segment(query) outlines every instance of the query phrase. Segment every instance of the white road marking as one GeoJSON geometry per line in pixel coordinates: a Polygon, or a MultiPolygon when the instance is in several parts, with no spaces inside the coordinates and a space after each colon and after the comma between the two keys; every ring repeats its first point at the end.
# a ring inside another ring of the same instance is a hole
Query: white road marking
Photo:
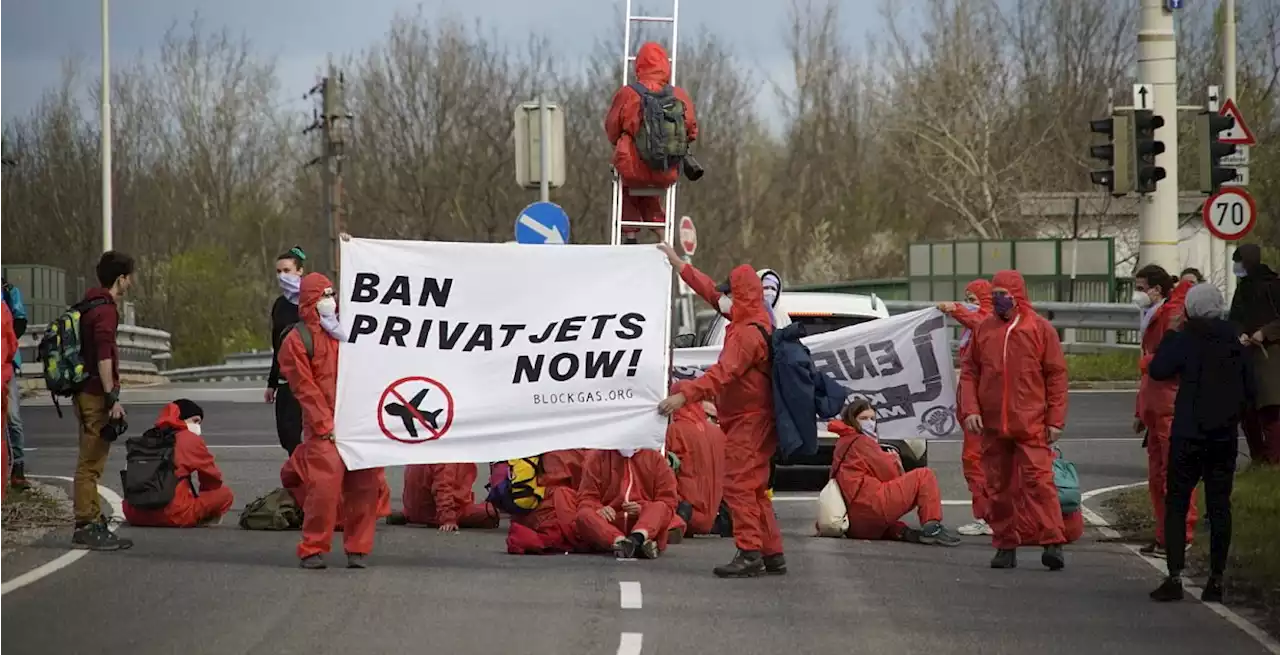
{"type": "Polygon", "coordinates": [[[617,652],[618,655],[640,655],[642,648],[642,633],[631,633],[625,632],[621,634],[619,646],[617,652]]]}
{"type": "Polygon", "coordinates": [[[642,609],[642,598],[641,583],[634,581],[619,581],[620,593],[620,604],[622,609],[642,609]]]}
{"type": "MultiPolygon", "coordinates": [[[[1272,655],[1280,655],[1280,643],[1247,619],[1236,613],[1224,605],[1216,603],[1203,603],[1203,605],[1245,633],[1272,655]]],[[[1095,526],[1106,536],[1113,539],[1122,536],[1110,526],[1106,519],[1082,504],[1082,512],[1086,521],[1095,526]]],[[[1125,543],[1125,547],[1161,574],[1167,575],[1167,564],[1165,560],[1146,556],[1139,551],[1140,546],[1125,543]]],[[[1093,490],[1082,494],[1082,501],[1102,494],[1147,485],[1146,481],[1093,490]]],[[[1191,598],[1198,600],[1202,590],[1189,584],[1184,580],[1184,589],[1191,598]]]]}
{"type": "MultiPolygon", "coordinates": [[[[77,550],[73,549],[48,562],[39,566],[0,585],[0,596],[4,595],[33,583],[71,565],[91,552],[87,550],[77,550]]],[[[113,518],[123,519],[122,498],[112,490],[102,485],[97,485],[99,493],[111,508],[113,518]]],[[[52,479],[73,482],[72,478],[63,476],[31,475],[32,479],[52,479]]]]}

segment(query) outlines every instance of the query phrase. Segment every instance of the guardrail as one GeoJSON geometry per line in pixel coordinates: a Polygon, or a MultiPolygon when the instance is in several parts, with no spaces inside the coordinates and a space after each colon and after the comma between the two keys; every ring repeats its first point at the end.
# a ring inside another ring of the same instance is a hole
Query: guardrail
{"type": "MultiPolygon", "coordinates": [[[[170,333],[157,329],[123,324],[118,327],[117,338],[117,348],[120,358],[119,367],[122,374],[153,375],[160,374],[170,357],[170,333]]],[[[42,373],[38,359],[38,343],[44,332],[38,330],[30,331],[18,340],[22,359],[22,377],[40,377],[42,373]]]]}

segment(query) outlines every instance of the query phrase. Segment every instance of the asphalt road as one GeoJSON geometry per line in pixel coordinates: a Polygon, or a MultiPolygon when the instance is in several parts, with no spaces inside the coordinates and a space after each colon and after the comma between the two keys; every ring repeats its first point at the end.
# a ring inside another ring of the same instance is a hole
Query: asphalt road
{"type": "MultiPolygon", "coordinates": [[[[130,552],[95,553],[3,598],[3,644],[20,653],[105,653],[327,654],[429,652],[462,653],[733,653],[740,655],[795,653],[1108,653],[1167,655],[1218,652],[1246,655],[1267,651],[1198,602],[1157,607],[1145,595],[1158,581],[1156,571],[1119,546],[1095,541],[1093,533],[1069,549],[1068,570],[1053,575],[1042,570],[1035,551],[1024,551],[1021,570],[989,570],[990,542],[974,538],[956,550],[809,537],[812,489],[781,493],[778,506],[791,572],[787,577],[740,581],[716,580],[709,570],[732,556],[732,544],[719,539],[686,540],[657,562],[618,562],[607,556],[512,557],[504,554],[503,531],[443,535],[433,530],[380,526],[371,570],[301,572],[293,556],[297,533],[241,532],[230,516],[224,525],[196,530],[121,529],[138,543],[130,552]]],[[[1073,394],[1063,450],[1078,466],[1085,490],[1138,481],[1145,477],[1145,453],[1128,431],[1132,394],[1073,394]]],[[[206,434],[240,506],[277,485],[284,453],[276,444],[269,406],[206,401],[206,434]]],[[[75,460],[73,417],[59,421],[50,407],[25,407],[29,472],[70,476],[75,460]]],[[[65,552],[66,530],[4,556],[2,575],[6,581],[65,552]]],[[[959,443],[932,443],[930,457],[948,501],[968,499],[958,466],[959,443]]],[[[117,489],[124,449],[115,448],[104,483],[117,489]]],[[[131,424],[145,425],[157,407],[131,405],[131,424]]],[[[945,506],[949,524],[968,522],[968,506],[945,506]]],[[[389,472],[398,504],[399,470],[389,472]]]]}

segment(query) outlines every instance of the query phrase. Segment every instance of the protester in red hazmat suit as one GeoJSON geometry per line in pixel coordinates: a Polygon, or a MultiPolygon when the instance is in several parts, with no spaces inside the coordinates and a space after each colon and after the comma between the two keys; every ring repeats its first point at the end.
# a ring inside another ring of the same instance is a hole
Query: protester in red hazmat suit
{"type": "Polygon", "coordinates": [[[617,557],[655,559],[666,547],[668,531],[678,500],[676,478],[664,456],[652,449],[637,450],[602,450],[590,451],[585,461],[583,479],[578,491],[577,529],[585,544],[594,552],[613,552],[617,557]]]}
{"type": "Polygon", "coordinates": [[[442,532],[455,532],[460,528],[496,528],[499,524],[498,511],[485,503],[475,503],[473,488],[478,475],[475,463],[451,463],[447,464],[412,465],[405,467],[402,501],[404,509],[403,513],[393,513],[387,522],[391,524],[413,523],[437,527],[442,532]]]}
{"type": "Polygon", "coordinates": [[[1054,481],[1052,444],[1059,439],[1065,424],[1067,404],[1067,370],[1058,335],[1048,320],[1037,314],[1028,298],[1024,281],[1020,273],[1007,269],[996,274],[992,280],[993,315],[976,327],[970,348],[962,363],[960,404],[966,431],[982,433],[984,442],[982,460],[990,502],[988,518],[997,552],[990,565],[994,568],[1014,568],[1019,545],[1043,545],[1042,563],[1053,571],[1065,567],[1063,518],[1054,481]]]}
{"type": "Polygon", "coordinates": [[[234,501],[233,492],[223,484],[223,476],[205,442],[200,435],[203,421],[203,409],[191,400],[180,399],[163,406],[154,425],[157,429],[174,431],[174,469],[179,482],[168,505],[160,509],[138,509],[124,501],[122,509],[126,519],[131,525],[150,527],[193,527],[218,520],[230,510],[234,501]]]}
{"type": "MultiPolygon", "coordinates": [[[[679,469],[676,474],[680,502],[676,512],[685,524],[685,535],[710,534],[723,496],[726,438],[717,425],[709,422],[702,403],[690,402],[676,411],[666,433],[666,448],[679,460],[679,469]]],[[[687,386],[688,382],[677,382],[671,386],[672,393],[679,393],[687,386]]]]}
{"type": "MultiPolygon", "coordinates": [[[[991,535],[992,531],[986,519],[989,502],[981,462],[983,440],[980,433],[964,431],[962,451],[962,471],[972,497],[972,511],[975,521],[956,529],[959,534],[970,536],[991,535]]],[[[962,362],[972,345],[973,332],[977,326],[991,316],[992,310],[991,283],[978,278],[967,285],[965,291],[965,304],[949,303],[940,303],[937,308],[944,312],[964,328],[960,340],[958,357],[962,362]]],[[[963,416],[957,416],[957,420],[963,421],[963,416]]]]}
{"type": "MultiPolygon", "coordinates": [[[[1155,542],[1144,546],[1139,550],[1145,554],[1163,556],[1165,549],[1165,502],[1175,401],[1179,384],[1178,377],[1165,381],[1152,380],[1147,373],[1147,368],[1166,332],[1179,326],[1184,315],[1185,298],[1193,283],[1175,280],[1162,266],[1151,264],[1140,269],[1134,276],[1134,301],[1142,311],[1140,326],[1142,356],[1139,363],[1140,380],[1134,424],[1135,432],[1147,431],[1146,447],[1148,456],[1148,485],[1155,521],[1155,542]]],[[[1193,493],[1186,521],[1186,543],[1192,543],[1197,516],[1195,498],[1193,493]]]]}
{"type": "Polygon", "coordinates": [[[338,320],[336,300],[331,281],[321,273],[309,273],[301,281],[299,307],[300,326],[284,338],[279,357],[281,371],[303,410],[305,454],[294,464],[305,483],[303,535],[297,551],[302,568],[321,569],[327,565],[321,555],[330,552],[341,504],[344,523],[343,539],[348,568],[365,568],[374,542],[380,483],[385,484],[380,467],[349,472],[340,457],[335,443],[334,416],[338,369],[338,345],[345,337],[338,320]],[[310,355],[300,331],[307,330],[312,346],[310,355]]]}
{"type": "MultiPolygon", "coordinates": [[[[307,442],[298,445],[282,467],[280,474],[282,487],[289,492],[299,507],[305,507],[305,498],[308,487],[300,472],[307,469],[301,463],[305,461],[307,446],[307,442]]],[[[378,477],[379,485],[376,517],[380,518],[392,516],[390,489],[383,470],[379,469],[378,477]]],[[[337,515],[335,531],[344,531],[344,519],[343,506],[340,502],[337,507],[337,515]]]]}
{"type": "Polygon", "coordinates": [[[567,449],[545,453],[540,458],[542,472],[538,477],[538,483],[544,490],[544,496],[536,509],[529,513],[510,516],[507,544],[508,554],[548,554],[586,551],[586,547],[579,537],[577,526],[578,500],[577,490],[583,479],[584,460],[588,451],[580,449],[567,449]]]}
{"type": "Polygon", "coordinates": [[[668,416],[687,404],[715,399],[719,413],[720,425],[726,435],[726,475],[724,497],[732,516],[734,537],[738,552],[731,562],[714,570],[719,577],[754,577],[765,573],[784,574],[786,570],[782,536],[767,492],[771,461],[777,449],[768,338],[760,332],[772,333],[770,318],[766,309],[760,279],[752,268],[743,264],[731,270],[728,284],[717,287],[713,280],[691,265],[682,262],[672,248],[663,244],[658,247],[667,254],[685,282],[700,296],[730,318],[719,359],[706,373],[660,403],[659,412],[668,416]]]}
{"type": "MultiPolygon", "coordinates": [[[[2,361],[0,361],[0,369],[3,369],[3,388],[0,388],[0,402],[3,406],[2,415],[7,417],[10,398],[9,384],[18,384],[14,374],[13,359],[18,350],[18,342],[14,328],[13,317],[8,308],[8,303],[0,303],[3,307],[3,324],[0,328],[0,338],[3,344],[2,361]]],[[[4,491],[8,486],[8,468],[7,420],[0,424],[0,472],[0,498],[2,500],[4,491]]]]}

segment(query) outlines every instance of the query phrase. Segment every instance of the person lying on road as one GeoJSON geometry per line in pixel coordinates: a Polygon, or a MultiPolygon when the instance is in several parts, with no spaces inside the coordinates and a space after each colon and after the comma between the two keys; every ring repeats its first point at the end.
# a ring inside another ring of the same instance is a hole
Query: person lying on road
{"type": "Polygon", "coordinates": [[[143,509],[135,507],[129,502],[127,490],[123,504],[123,513],[129,524],[141,527],[173,527],[190,528],[219,521],[232,507],[234,500],[233,492],[224,485],[222,474],[201,435],[203,416],[203,409],[192,400],[180,399],[163,406],[155,423],[153,436],[173,439],[173,467],[177,482],[172,499],[165,508],[143,509]]]}
{"type": "Polygon", "coordinates": [[[613,552],[617,557],[627,559],[635,558],[656,559],[666,546],[668,532],[678,500],[676,478],[665,458],[655,450],[644,449],[632,451],[612,450],[590,451],[586,459],[582,483],[579,489],[579,504],[577,526],[580,536],[592,552],[613,552]]]}
{"type": "Polygon", "coordinates": [[[497,510],[486,503],[476,503],[473,489],[478,473],[475,463],[409,465],[405,468],[402,498],[404,512],[393,512],[386,521],[391,525],[420,524],[438,528],[440,532],[456,533],[461,528],[491,529],[498,527],[500,520],[497,510]]]}
{"type": "Polygon", "coordinates": [[[881,449],[876,434],[875,411],[866,399],[858,399],[847,405],[839,420],[829,422],[828,429],[840,437],[833,452],[832,476],[840,487],[848,511],[849,527],[846,533],[851,538],[873,540],[898,540],[930,545],[957,546],[962,542],[942,525],[942,497],[937,480],[931,468],[920,468],[905,474],[898,454],[881,449]],[[914,529],[901,522],[900,517],[915,509],[922,528],[914,529]]]}

